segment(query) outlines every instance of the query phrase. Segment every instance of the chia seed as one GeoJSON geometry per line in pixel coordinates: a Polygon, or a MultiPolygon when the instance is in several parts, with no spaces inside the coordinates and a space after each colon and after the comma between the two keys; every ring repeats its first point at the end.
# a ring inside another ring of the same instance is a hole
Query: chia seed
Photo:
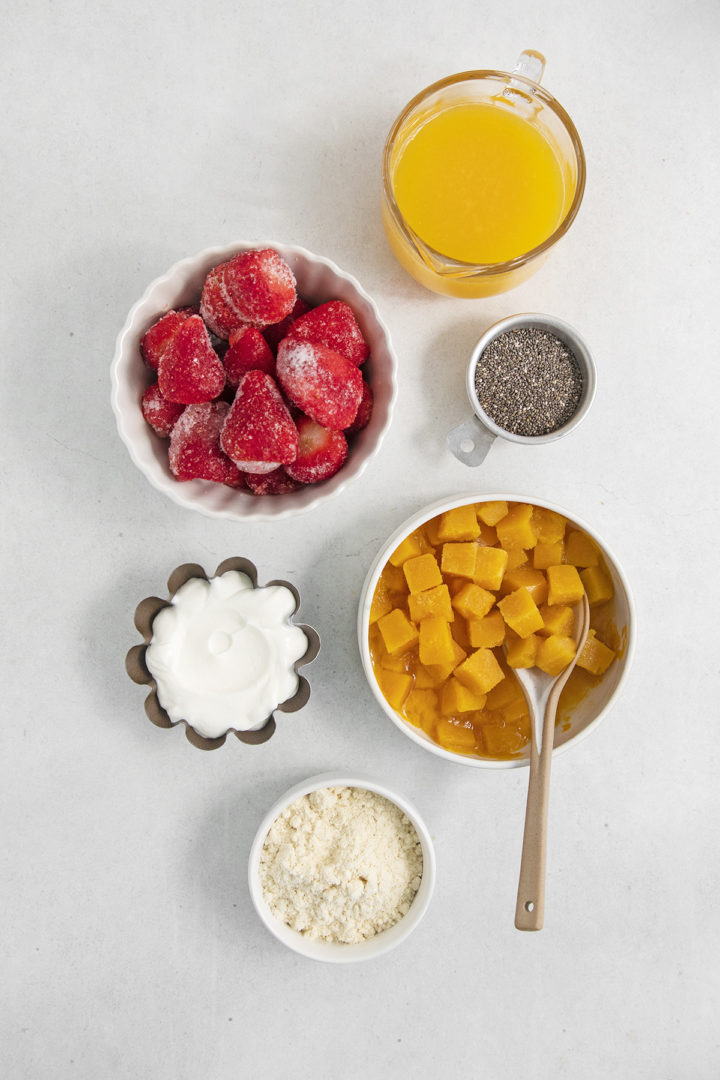
{"type": "Polygon", "coordinates": [[[480,406],[497,425],[510,433],[528,437],[542,436],[556,431],[572,418],[579,405],[583,387],[583,377],[574,355],[565,343],[549,331],[533,327],[515,329],[502,333],[487,346],[477,362],[475,373],[475,389],[480,406]]]}

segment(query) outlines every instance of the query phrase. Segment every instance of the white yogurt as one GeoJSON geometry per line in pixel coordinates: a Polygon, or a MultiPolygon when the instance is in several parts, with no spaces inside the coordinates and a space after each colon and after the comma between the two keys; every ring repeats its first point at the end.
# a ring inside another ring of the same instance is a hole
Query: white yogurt
{"type": "Polygon", "coordinates": [[[307,652],[308,642],[305,633],[289,621],[295,609],[295,597],[289,589],[280,585],[254,588],[248,575],[232,570],[208,581],[202,578],[191,578],[175,594],[170,605],[159,612],[153,622],[153,637],[146,651],[146,663],[157,684],[158,700],[173,721],[184,720],[204,737],[215,738],[231,729],[246,730],[261,728],[276,707],[294,695],[300,681],[292,666],[307,652]]]}

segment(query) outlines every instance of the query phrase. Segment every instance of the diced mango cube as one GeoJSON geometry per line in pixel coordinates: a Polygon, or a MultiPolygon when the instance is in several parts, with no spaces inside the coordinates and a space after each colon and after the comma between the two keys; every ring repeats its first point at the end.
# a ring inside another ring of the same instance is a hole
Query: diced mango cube
{"type": "Polygon", "coordinates": [[[400,673],[409,673],[409,663],[410,657],[406,653],[395,655],[389,653],[385,653],[380,661],[380,667],[385,670],[400,673]]]}
{"type": "Polygon", "coordinates": [[[542,616],[527,588],[521,587],[499,601],[498,606],[506,623],[519,637],[524,638],[541,629],[544,625],[542,616]]]}
{"type": "Polygon", "coordinates": [[[594,541],[585,533],[576,530],[569,532],[566,541],[566,561],[577,567],[584,567],[597,566],[599,562],[599,550],[594,541]]]}
{"type": "Polygon", "coordinates": [[[389,561],[393,566],[400,567],[409,559],[423,554],[423,546],[420,537],[416,531],[404,539],[391,555],[389,561]]]}
{"type": "Polygon", "coordinates": [[[506,724],[518,724],[527,736],[530,734],[529,725],[529,710],[526,699],[524,697],[515,699],[511,702],[502,710],[502,716],[506,724]],[[527,727],[524,726],[527,721],[527,727]]]}
{"type": "Polygon", "coordinates": [[[483,545],[493,547],[497,546],[497,533],[495,528],[488,525],[483,522],[478,520],[478,526],[480,530],[480,535],[477,541],[483,545]]]}
{"type": "Polygon", "coordinates": [[[428,668],[422,664],[416,659],[413,665],[415,680],[414,686],[419,689],[437,689],[447,680],[449,673],[447,664],[440,672],[439,668],[433,667],[428,668]]]}
{"type": "Polygon", "coordinates": [[[477,743],[477,737],[472,725],[454,722],[446,717],[442,717],[438,720],[435,732],[435,736],[439,745],[450,752],[464,754],[471,754],[475,752],[477,743]]]}
{"type": "Polygon", "coordinates": [[[410,558],[403,563],[403,570],[411,593],[423,591],[434,587],[443,584],[443,579],[436,558],[429,552],[418,556],[410,558]]]}
{"type": "Polygon", "coordinates": [[[436,617],[429,617],[421,622],[419,628],[419,646],[418,651],[420,662],[424,665],[445,665],[453,662],[454,656],[453,640],[449,624],[446,620],[436,617]]]}
{"type": "Polygon", "coordinates": [[[483,709],[486,702],[486,695],[477,693],[465,686],[454,677],[450,677],[442,688],[440,700],[442,712],[446,715],[451,715],[483,709]]]}
{"type": "Polygon", "coordinates": [[[377,681],[384,696],[393,709],[399,712],[413,685],[413,677],[407,673],[395,672],[382,669],[377,672],[377,681]]]}
{"type": "Polygon", "coordinates": [[[477,516],[481,521],[490,526],[495,526],[503,518],[508,514],[508,505],[506,501],[490,501],[475,505],[477,516]]]}
{"type": "Polygon", "coordinates": [[[489,590],[496,590],[500,588],[508,563],[508,552],[500,548],[477,546],[473,579],[475,583],[489,590]]]}
{"type": "Polygon", "coordinates": [[[497,609],[479,619],[469,619],[467,625],[470,645],[474,648],[484,647],[491,648],[502,645],[505,639],[505,623],[501,612],[497,609]]]}
{"type": "Polygon", "coordinates": [[[534,548],[538,538],[532,524],[533,508],[530,504],[514,504],[502,520],[496,524],[498,540],[503,549],[520,548],[525,549],[534,548]]]}
{"type": "Polygon", "coordinates": [[[566,565],[552,566],[547,569],[547,575],[549,587],[548,598],[548,605],[573,605],[581,601],[584,591],[583,584],[576,568],[570,564],[566,565]]]}
{"type": "Polygon", "coordinates": [[[485,750],[490,756],[499,758],[512,756],[520,751],[526,743],[526,736],[515,726],[504,726],[493,724],[485,724],[482,729],[485,750]]]}
{"type": "Polygon", "coordinates": [[[506,569],[509,570],[522,566],[528,563],[529,556],[529,552],[521,548],[511,548],[507,550],[508,561],[506,569]]]}
{"type": "Polygon", "coordinates": [[[525,702],[525,698],[521,688],[515,676],[511,675],[498,684],[488,693],[486,707],[490,710],[498,710],[503,711],[514,702],[521,701],[525,702]]]}
{"type": "Polygon", "coordinates": [[[612,581],[608,573],[601,566],[589,567],[580,572],[580,577],[591,607],[612,599],[614,592],[612,581]]]}
{"type": "Polygon", "coordinates": [[[505,595],[522,587],[526,588],[538,606],[547,600],[548,590],[547,579],[543,571],[527,566],[523,566],[506,571],[500,591],[505,595]]]}
{"type": "Polygon", "coordinates": [[[480,528],[473,504],[454,508],[443,513],[440,517],[438,532],[440,542],[463,541],[471,541],[477,539],[480,535],[480,528]]]}
{"type": "Polygon", "coordinates": [[[458,543],[445,543],[442,548],[441,561],[441,567],[442,573],[473,579],[475,571],[476,557],[479,547],[475,542],[460,542],[458,543]]]}
{"type": "Polygon", "coordinates": [[[546,604],[539,608],[544,621],[544,627],[538,632],[545,636],[553,634],[568,635],[572,636],[575,622],[574,608],[564,605],[550,606],[546,604]]]}
{"type": "Polygon", "coordinates": [[[468,633],[468,621],[457,613],[451,627],[453,638],[459,646],[469,652],[470,644],[468,633]]]}
{"type": "Polygon", "coordinates": [[[460,682],[474,692],[482,694],[487,692],[504,679],[505,675],[494,654],[489,648],[479,648],[455,669],[455,676],[460,682]]]}
{"type": "Polygon", "coordinates": [[[384,642],[377,623],[369,625],[368,640],[369,648],[372,660],[374,664],[386,653],[384,642]]]}
{"type": "Polygon", "coordinates": [[[440,517],[437,516],[424,523],[422,529],[428,541],[433,547],[437,547],[441,545],[439,535],[440,517]]]}
{"type": "Polygon", "coordinates": [[[574,658],[576,651],[576,642],[572,637],[560,635],[551,635],[546,638],[541,638],[537,652],[536,665],[543,671],[552,676],[558,676],[574,658]]]}
{"type": "Polygon", "coordinates": [[[384,615],[391,611],[393,606],[389,594],[386,582],[381,577],[375,589],[371,605],[369,617],[369,621],[371,625],[380,619],[384,615]]]}
{"type": "Polygon", "coordinates": [[[567,521],[565,517],[554,511],[541,507],[535,507],[533,511],[533,527],[539,541],[552,543],[563,540],[567,521]]]}
{"type": "Polygon", "coordinates": [[[453,638],[453,658],[449,663],[441,665],[429,665],[427,671],[432,678],[436,679],[438,683],[444,682],[453,672],[458,665],[466,658],[467,654],[453,638]]]}
{"type": "Polygon", "coordinates": [[[440,617],[449,622],[454,620],[454,614],[449,591],[447,585],[442,584],[421,592],[411,593],[408,599],[409,614],[412,621],[418,623],[429,617],[440,617]]]}
{"type": "Polygon", "coordinates": [[[602,675],[609,667],[615,657],[615,653],[597,638],[595,631],[591,629],[579,654],[576,662],[577,666],[597,676],[602,675]]]}
{"type": "Polygon", "coordinates": [[[413,688],[405,701],[401,714],[412,724],[425,730],[428,734],[432,735],[439,708],[438,694],[433,690],[413,688]]]}
{"type": "Polygon", "coordinates": [[[394,608],[391,612],[381,617],[377,624],[381,632],[386,650],[392,654],[399,654],[409,649],[418,642],[419,635],[417,629],[400,608],[394,608]]]}
{"type": "Polygon", "coordinates": [[[396,594],[404,596],[408,593],[407,582],[401,566],[394,566],[388,562],[383,570],[381,580],[386,584],[389,595],[396,594]]]}
{"type": "Polygon", "coordinates": [[[446,581],[451,597],[453,597],[464,588],[467,583],[467,580],[462,578],[451,575],[447,575],[446,581]]]}
{"type": "Polygon", "coordinates": [[[549,566],[562,564],[564,560],[564,544],[562,540],[551,542],[539,541],[533,552],[533,566],[537,569],[543,570],[548,568],[549,566]]]}
{"type": "Polygon", "coordinates": [[[506,659],[509,666],[513,668],[530,668],[535,666],[540,639],[535,633],[523,638],[509,633],[506,648],[506,659]]]}
{"type": "Polygon", "coordinates": [[[452,607],[460,613],[465,619],[479,619],[486,615],[495,604],[495,596],[489,591],[474,583],[467,583],[452,597],[452,607]]]}

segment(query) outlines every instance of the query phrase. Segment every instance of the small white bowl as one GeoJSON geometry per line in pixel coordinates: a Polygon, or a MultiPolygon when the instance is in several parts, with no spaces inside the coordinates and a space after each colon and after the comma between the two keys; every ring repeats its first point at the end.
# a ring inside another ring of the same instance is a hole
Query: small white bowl
{"type": "Polygon", "coordinates": [[[259,240],[206,249],[175,264],[166,274],[152,282],[131,310],[118,338],[111,369],[112,403],[120,436],[135,464],[151,484],[177,504],[210,516],[238,520],[270,520],[301,513],[340,493],[353,480],[360,476],[378,449],[391,421],[396,395],[396,360],[388,331],[374,302],[357,281],[331,261],[303,248],[259,240]],[[203,282],[209,270],[240,251],[259,248],[273,248],[287,261],[296,277],[298,294],[314,305],[337,298],[351,305],[371,352],[362,369],[374,395],[373,413],[368,426],[354,436],[346,464],[331,479],[279,496],[254,496],[244,491],[201,480],[177,482],[168,465],[168,441],[157,436],[143,418],[139,402],[152,377],[139,352],[139,341],[160,314],[175,307],[199,303],[203,282]]]}
{"type": "Polygon", "coordinates": [[[332,963],[343,963],[367,960],[386,953],[404,941],[417,926],[427,911],[434,888],[436,872],[434,849],[428,829],[414,806],[394,791],[361,773],[343,774],[326,773],[314,776],[292,787],[271,807],[261,822],[250,850],[248,879],[250,894],[258,915],[269,931],[280,941],[294,951],[311,959],[332,963]],[[260,857],[268,831],[279,814],[294,801],[314,791],[329,787],[349,787],[372,791],[382,796],[400,808],[414,826],[421,844],[423,859],[422,877],[420,887],[407,914],[392,927],[366,941],[355,944],[336,944],[308,939],[285,924],[274,915],[264,897],[259,875],[260,857]]]}
{"type": "Polygon", "coordinates": [[[358,617],[358,640],[364,671],[371,689],[379,705],[400,730],[418,745],[446,760],[478,768],[504,769],[529,765],[529,754],[508,760],[472,757],[446,750],[434,742],[419,728],[409,723],[391,707],[380,690],[373,670],[369,646],[369,615],[375,589],[383,569],[393,551],[406,536],[425,522],[447,510],[471,503],[506,500],[512,502],[527,503],[555,511],[586,532],[600,548],[613,581],[617,629],[624,638],[624,649],[602,679],[574,708],[570,725],[567,730],[556,728],[553,756],[576,743],[597,727],[624,684],[631,665],[635,643],[635,609],[629,586],[617,559],[591,526],[563,507],[532,496],[518,494],[473,492],[439,501],[422,509],[397,528],[373,561],[362,589],[358,617]]]}

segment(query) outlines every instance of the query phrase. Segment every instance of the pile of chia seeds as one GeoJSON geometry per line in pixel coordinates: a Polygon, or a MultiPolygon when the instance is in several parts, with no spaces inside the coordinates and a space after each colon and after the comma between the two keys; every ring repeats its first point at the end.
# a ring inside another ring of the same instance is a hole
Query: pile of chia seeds
{"type": "Polygon", "coordinates": [[[583,387],[582,374],[573,353],[559,338],[544,329],[528,327],[514,329],[501,334],[488,345],[479,358],[475,373],[475,389],[480,406],[497,425],[510,433],[528,437],[547,435],[556,431],[570,420],[578,408],[583,387]]]}

